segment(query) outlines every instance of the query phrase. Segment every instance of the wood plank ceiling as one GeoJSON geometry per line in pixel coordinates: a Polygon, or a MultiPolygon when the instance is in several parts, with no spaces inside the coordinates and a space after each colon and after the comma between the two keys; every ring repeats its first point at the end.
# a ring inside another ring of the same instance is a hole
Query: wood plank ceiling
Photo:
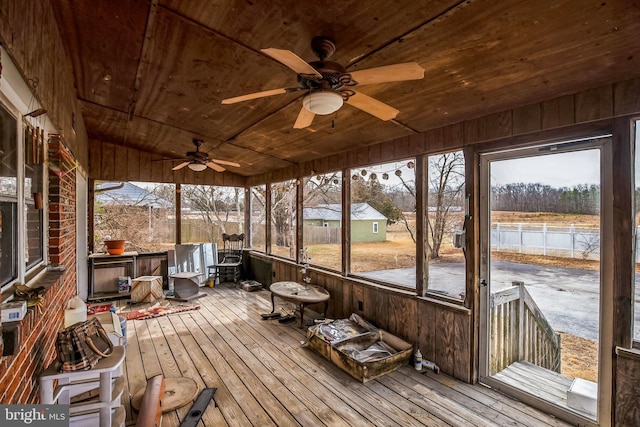
{"type": "Polygon", "coordinates": [[[242,167],[231,172],[251,176],[321,157],[606,84],[640,76],[640,12],[638,3],[625,0],[466,0],[394,0],[257,1],[253,0],[184,1],[176,0],[55,0],[56,17],[72,66],[90,140],[109,142],[173,158],[193,149],[191,139],[196,136],[206,141],[203,147],[212,157],[239,162],[242,167]],[[414,60],[427,71],[423,80],[361,86],[357,90],[401,110],[395,120],[385,122],[345,104],[336,114],[317,117],[307,129],[292,129],[305,91],[291,93],[229,105],[221,105],[221,99],[254,92],[296,85],[296,73],[259,51],[271,47],[292,50],[306,61],[316,60],[309,41],[320,34],[333,38],[338,48],[332,59],[351,71],[414,60]]]}

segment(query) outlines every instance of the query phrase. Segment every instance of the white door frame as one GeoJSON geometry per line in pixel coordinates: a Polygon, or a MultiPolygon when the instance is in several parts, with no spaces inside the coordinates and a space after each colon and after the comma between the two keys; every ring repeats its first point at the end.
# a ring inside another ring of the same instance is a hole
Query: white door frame
{"type": "Polygon", "coordinates": [[[564,140],[534,144],[524,148],[485,152],[479,153],[480,178],[480,267],[479,381],[513,396],[520,400],[555,416],[578,425],[599,426],[610,427],[612,404],[611,398],[613,388],[612,375],[613,321],[613,288],[606,283],[612,283],[614,264],[612,260],[613,249],[612,190],[613,175],[612,142],[610,137],[585,142],[585,138],[593,139],[607,137],[611,135],[592,135],[581,139],[564,140]],[[521,158],[562,152],[580,151],[588,149],[600,149],[600,304],[599,327],[598,405],[597,422],[566,410],[494,379],[488,375],[489,357],[489,312],[488,308],[490,284],[489,260],[490,240],[490,217],[489,212],[490,178],[489,173],[491,161],[521,158]]]}

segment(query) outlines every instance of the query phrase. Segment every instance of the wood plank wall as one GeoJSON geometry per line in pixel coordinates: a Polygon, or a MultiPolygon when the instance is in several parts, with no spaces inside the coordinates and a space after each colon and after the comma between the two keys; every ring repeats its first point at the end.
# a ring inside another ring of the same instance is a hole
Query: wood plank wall
{"type": "Polygon", "coordinates": [[[0,43],[7,50],[29,85],[35,97],[47,111],[47,115],[63,137],[67,146],[73,153],[77,162],[86,170],[88,163],[88,154],[87,134],[77,98],[71,67],[68,61],[50,2],[34,0],[26,0],[19,2],[3,2],[0,6],[0,43]]]}
{"type": "Polygon", "coordinates": [[[615,387],[616,392],[615,419],[615,425],[619,427],[636,427],[640,425],[640,407],[639,403],[640,389],[640,350],[616,349],[619,376],[617,376],[615,387]]]}
{"type": "Polygon", "coordinates": [[[404,159],[424,154],[430,154],[461,149],[466,146],[496,141],[506,146],[515,145],[520,141],[541,132],[553,130],[566,130],[576,125],[640,113],[640,78],[604,86],[530,105],[524,106],[431,130],[415,135],[409,136],[303,163],[270,173],[247,178],[247,186],[253,186],[311,175],[311,170],[315,173],[328,173],[345,168],[357,168],[378,163],[404,159]]]}
{"type": "Polygon", "coordinates": [[[132,181],[206,185],[245,187],[246,177],[228,172],[219,173],[209,169],[197,173],[186,167],[176,171],[172,170],[176,162],[164,161],[162,157],[132,148],[100,141],[92,140],[89,155],[89,178],[110,181],[132,181]]]}

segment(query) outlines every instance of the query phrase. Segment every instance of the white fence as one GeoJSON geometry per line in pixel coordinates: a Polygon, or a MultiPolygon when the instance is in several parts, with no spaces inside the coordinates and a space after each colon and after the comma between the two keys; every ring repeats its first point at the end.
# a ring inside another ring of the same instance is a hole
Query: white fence
{"type": "Polygon", "coordinates": [[[588,227],[562,226],[543,224],[539,225],[504,223],[496,223],[491,225],[491,241],[492,249],[496,251],[513,252],[528,254],[546,255],[590,259],[598,259],[600,252],[600,233],[599,228],[588,227]]]}

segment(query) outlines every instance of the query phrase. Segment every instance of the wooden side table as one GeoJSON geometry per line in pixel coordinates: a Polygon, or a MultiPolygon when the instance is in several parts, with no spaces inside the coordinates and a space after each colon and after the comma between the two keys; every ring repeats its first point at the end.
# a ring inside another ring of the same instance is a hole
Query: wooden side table
{"type": "Polygon", "coordinates": [[[324,315],[326,313],[330,296],[327,290],[318,286],[310,285],[306,286],[296,282],[288,282],[276,282],[270,285],[272,308],[272,313],[275,312],[275,303],[274,298],[277,296],[284,300],[300,304],[300,327],[303,328],[304,324],[303,315],[304,317],[304,305],[325,302],[324,315]]]}

